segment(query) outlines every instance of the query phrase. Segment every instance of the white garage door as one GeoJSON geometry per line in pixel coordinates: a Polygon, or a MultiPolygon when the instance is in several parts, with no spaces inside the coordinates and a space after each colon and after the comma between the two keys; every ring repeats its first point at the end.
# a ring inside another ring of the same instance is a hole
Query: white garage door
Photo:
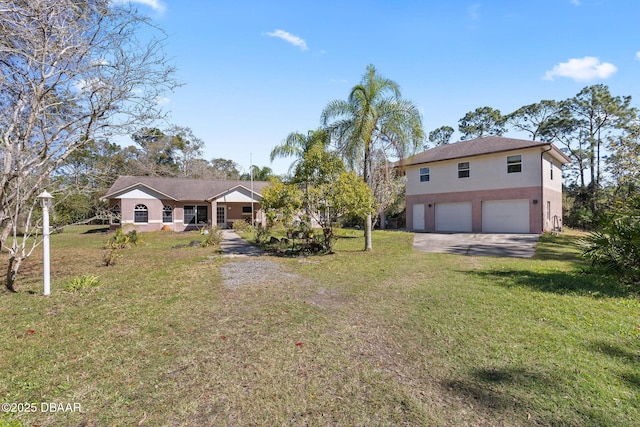
{"type": "Polygon", "coordinates": [[[462,202],[460,203],[437,203],[435,206],[435,227],[436,231],[451,232],[472,232],[472,207],[471,202],[462,202]]]}
{"type": "Polygon", "coordinates": [[[425,230],[425,213],[424,204],[413,204],[413,230],[425,230]]]}
{"type": "Polygon", "coordinates": [[[502,201],[487,201],[482,203],[482,228],[483,232],[492,233],[530,233],[529,214],[529,200],[504,200],[502,201]]]}

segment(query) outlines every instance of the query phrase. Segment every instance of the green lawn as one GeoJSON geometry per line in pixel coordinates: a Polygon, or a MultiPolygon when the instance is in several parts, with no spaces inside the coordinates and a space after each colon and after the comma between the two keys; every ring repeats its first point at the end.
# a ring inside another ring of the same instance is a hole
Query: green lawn
{"type": "Polygon", "coordinates": [[[270,257],[224,258],[211,248],[190,247],[172,248],[202,237],[196,234],[148,233],[140,245],[124,251],[114,267],[100,265],[105,235],[83,227],[52,236],[52,296],[42,297],[41,261],[35,256],[24,264],[17,294],[0,293],[0,392],[3,402],[36,403],[37,412],[0,413],[0,419],[20,425],[148,426],[269,425],[487,425],[629,426],[640,425],[640,305],[638,297],[612,280],[589,274],[579,258],[575,236],[542,236],[535,259],[505,259],[412,252],[410,232],[374,232],[374,252],[362,252],[362,233],[352,232],[337,241],[334,255],[299,258],[270,257]],[[74,291],[67,290],[65,284],[82,273],[100,276],[101,286],[74,291]],[[81,412],[42,412],[42,403],[81,404],[81,412]],[[247,272],[229,283],[229,271],[247,272]]]}

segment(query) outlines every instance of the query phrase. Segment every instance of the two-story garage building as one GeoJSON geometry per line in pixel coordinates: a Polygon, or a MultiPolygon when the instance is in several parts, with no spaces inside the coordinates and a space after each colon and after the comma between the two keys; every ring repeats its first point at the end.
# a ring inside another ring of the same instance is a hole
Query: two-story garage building
{"type": "Polygon", "coordinates": [[[418,154],[405,160],[406,188],[407,227],[415,231],[438,232],[535,233],[559,229],[562,225],[562,166],[571,160],[551,143],[491,136],[437,147],[418,154]]]}

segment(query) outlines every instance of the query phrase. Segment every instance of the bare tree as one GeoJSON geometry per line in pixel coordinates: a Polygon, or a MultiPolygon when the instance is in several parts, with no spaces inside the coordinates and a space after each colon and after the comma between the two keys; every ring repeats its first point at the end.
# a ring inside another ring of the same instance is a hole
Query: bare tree
{"type": "Polygon", "coordinates": [[[47,183],[51,174],[75,151],[93,139],[105,138],[113,134],[127,134],[145,124],[163,117],[159,105],[163,92],[175,88],[174,69],[169,64],[162,50],[164,35],[128,3],[105,0],[0,0],[0,160],[3,166],[0,175],[0,250],[9,252],[6,287],[14,292],[14,282],[20,265],[30,252],[26,246],[27,239],[18,239],[19,229],[26,237],[34,231],[34,199],[47,183]]]}

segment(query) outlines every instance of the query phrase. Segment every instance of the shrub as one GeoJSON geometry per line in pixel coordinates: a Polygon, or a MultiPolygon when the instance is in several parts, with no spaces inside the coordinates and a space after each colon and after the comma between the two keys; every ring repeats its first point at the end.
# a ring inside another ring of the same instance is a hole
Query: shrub
{"type": "Polygon", "coordinates": [[[251,226],[249,222],[242,220],[235,220],[232,225],[232,229],[235,231],[247,231],[251,226]]]}
{"type": "Polygon", "coordinates": [[[135,229],[131,230],[125,234],[122,228],[118,228],[109,239],[107,239],[104,249],[106,250],[103,256],[103,266],[110,266],[115,265],[117,259],[120,255],[116,252],[119,250],[128,248],[132,245],[136,245],[141,242],[140,236],[135,229]]]}
{"type": "Polygon", "coordinates": [[[113,234],[106,242],[105,249],[124,249],[129,247],[132,245],[136,245],[140,242],[140,238],[136,230],[134,229],[125,234],[122,228],[118,228],[113,234]]]}
{"type": "Polygon", "coordinates": [[[78,291],[86,289],[100,286],[101,284],[100,277],[88,274],[85,274],[74,278],[66,284],[66,288],[71,291],[78,291]]]}
{"type": "Polygon", "coordinates": [[[215,246],[219,246],[224,239],[224,235],[223,231],[216,226],[213,226],[203,230],[202,234],[206,236],[201,245],[203,247],[215,246]]]}
{"type": "Polygon", "coordinates": [[[592,232],[581,241],[584,256],[592,261],[592,265],[616,272],[626,281],[640,285],[640,196],[623,202],[616,202],[611,210],[596,222],[596,230],[592,232]]]}
{"type": "Polygon", "coordinates": [[[255,231],[255,240],[257,244],[261,244],[266,241],[267,238],[269,234],[269,229],[268,227],[264,227],[262,224],[258,224],[255,231]]]}

